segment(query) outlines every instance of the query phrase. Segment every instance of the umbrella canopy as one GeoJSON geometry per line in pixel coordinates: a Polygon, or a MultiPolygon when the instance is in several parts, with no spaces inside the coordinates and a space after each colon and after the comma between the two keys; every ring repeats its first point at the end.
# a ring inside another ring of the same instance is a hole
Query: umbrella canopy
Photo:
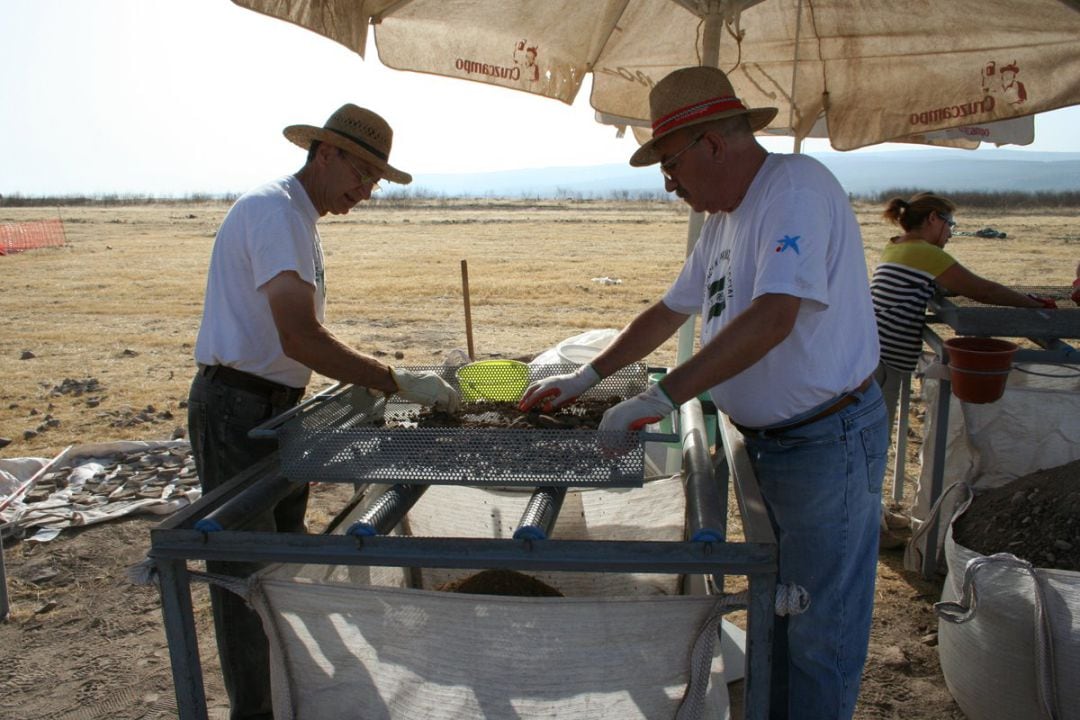
{"type": "Polygon", "coordinates": [[[747,106],[773,106],[781,109],[769,131],[804,138],[824,119],[832,147],[843,150],[965,126],[979,126],[1080,103],[1080,0],[972,0],[900,2],[893,0],[537,0],[233,0],[237,5],[308,28],[364,55],[368,24],[373,26],[379,60],[389,67],[477,81],[533,93],[572,103],[588,73],[593,75],[590,103],[609,122],[636,125],[648,120],[648,90],[667,73],[686,65],[710,65],[724,69],[747,106]]]}
{"type": "MultiPolygon", "coordinates": [[[[1034,142],[1034,115],[1029,115],[977,125],[967,125],[891,138],[890,142],[930,145],[963,149],[976,149],[983,143],[991,143],[999,147],[1005,145],[1027,145],[1034,142]]],[[[630,123],[636,140],[643,145],[651,136],[651,127],[647,121],[634,121],[630,123]]],[[[804,137],[826,139],[830,137],[826,118],[822,115],[804,137]]],[[[616,126],[622,134],[628,124],[626,119],[609,117],[602,113],[597,113],[597,121],[616,126]]],[[[790,136],[794,134],[791,128],[777,127],[768,127],[758,132],[759,135],[790,136]]],[[[803,137],[798,137],[795,142],[798,149],[803,137]]]]}

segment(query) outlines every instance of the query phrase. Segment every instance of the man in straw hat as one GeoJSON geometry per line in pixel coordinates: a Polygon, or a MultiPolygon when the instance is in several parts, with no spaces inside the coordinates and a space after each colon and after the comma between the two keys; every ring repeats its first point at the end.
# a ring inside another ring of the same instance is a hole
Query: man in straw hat
{"type": "Polygon", "coordinates": [[[779,544],[779,581],[806,588],[811,602],[805,614],[778,618],[773,647],[772,717],[843,718],[852,716],[868,644],[875,579],[881,490],[888,440],[886,413],[879,388],[872,379],[879,353],[860,231],[845,191],[823,165],[807,156],[769,154],[753,136],[776,116],[773,108],[749,109],[737,98],[724,72],[713,68],[690,67],[668,74],[649,93],[654,136],[631,156],[631,166],[659,165],[667,187],[695,210],[709,213],[699,240],[675,282],[661,300],[637,316],[603,352],[577,372],[539,382],[528,389],[521,406],[556,407],[571,401],[604,377],[654,351],[696,312],[702,317],[701,350],[643,393],[607,410],[600,431],[637,431],[705,390],[742,432],[779,544]]]}
{"type": "MultiPolygon", "coordinates": [[[[461,404],[457,392],[434,373],[415,373],[388,365],[348,347],[324,326],[325,293],[323,255],[316,222],[327,213],[345,214],[375,191],[380,178],[405,185],[412,177],[388,164],[393,131],[383,118],[371,111],[347,103],[331,115],[324,127],[296,125],[285,128],[284,137],[308,151],[306,163],[297,173],[274,180],[241,196],[227,214],[217,234],[211,257],[203,316],[195,348],[198,370],[190,389],[188,417],[190,439],[204,493],[213,490],[276,449],[274,441],[249,439],[248,431],[299,402],[313,370],[328,377],[454,412],[461,404]]],[[[211,591],[217,640],[233,718],[272,718],[267,641],[257,615],[237,595],[215,587],[211,591]]],[[[308,490],[306,485],[263,515],[245,524],[246,529],[303,533],[308,490]]],[[[210,570],[243,577],[260,567],[253,563],[207,563],[210,570]]]]}

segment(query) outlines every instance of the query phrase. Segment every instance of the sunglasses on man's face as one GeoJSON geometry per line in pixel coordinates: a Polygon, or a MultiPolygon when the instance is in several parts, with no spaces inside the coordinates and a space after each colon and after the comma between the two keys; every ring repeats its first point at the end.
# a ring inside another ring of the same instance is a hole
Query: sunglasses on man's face
{"type": "Polygon", "coordinates": [[[660,164],[660,170],[665,179],[670,181],[674,181],[673,173],[675,172],[680,156],[687,152],[703,139],[704,134],[700,134],[685,146],[660,164]]]}
{"type": "Polygon", "coordinates": [[[953,228],[958,224],[954,220],[952,214],[941,213],[937,213],[939,217],[948,227],[953,228]]]}
{"type": "Polygon", "coordinates": [[[363,171],[355,165],[345,153],[341,151],[340,156],[350,168],[359,181],[361,185],[370,185],[370,192],[373,193],[381,189],[378,183],[378,178],[368,173],[363,171]]]}

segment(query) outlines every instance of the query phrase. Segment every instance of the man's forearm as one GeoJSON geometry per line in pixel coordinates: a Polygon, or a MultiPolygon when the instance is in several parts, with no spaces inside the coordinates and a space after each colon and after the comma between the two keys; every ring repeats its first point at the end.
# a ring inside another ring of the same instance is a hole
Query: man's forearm
{"type": "Polygon", "coordinates": [[[689,316],[677,313],[669,309],[660,301],[639,315],[625,327],[612,343],[590,363],[601,377],[605,377],[630,364],[647,356],[667,340],[689,316]]]}
{"type": "Polygon", "coordinates": [[[316,372],[332,379],[388,392],[398,389],[390,373],[390,367],[374,358],[363,354],[344,344],[324,327],[320,326],[317,330],[302,337],[282,338],[283,350],[288,357],[307,366],[316,372]]]}

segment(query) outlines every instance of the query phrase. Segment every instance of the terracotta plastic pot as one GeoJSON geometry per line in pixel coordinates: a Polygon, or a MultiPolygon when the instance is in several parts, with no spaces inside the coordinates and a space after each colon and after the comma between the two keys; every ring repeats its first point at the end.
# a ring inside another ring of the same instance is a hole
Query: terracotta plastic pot
{"type": "Polygon", "coordinates": [[[969,337],[951,338],[944,343],[948,353],[951,385],[954,395],[961,400],[973,403],[991,403],[1000,399],[1004,392],[1008,376],[1012,367],[1012,359],[1019,346],[1011,342],[993,338],[969,337]]]}

